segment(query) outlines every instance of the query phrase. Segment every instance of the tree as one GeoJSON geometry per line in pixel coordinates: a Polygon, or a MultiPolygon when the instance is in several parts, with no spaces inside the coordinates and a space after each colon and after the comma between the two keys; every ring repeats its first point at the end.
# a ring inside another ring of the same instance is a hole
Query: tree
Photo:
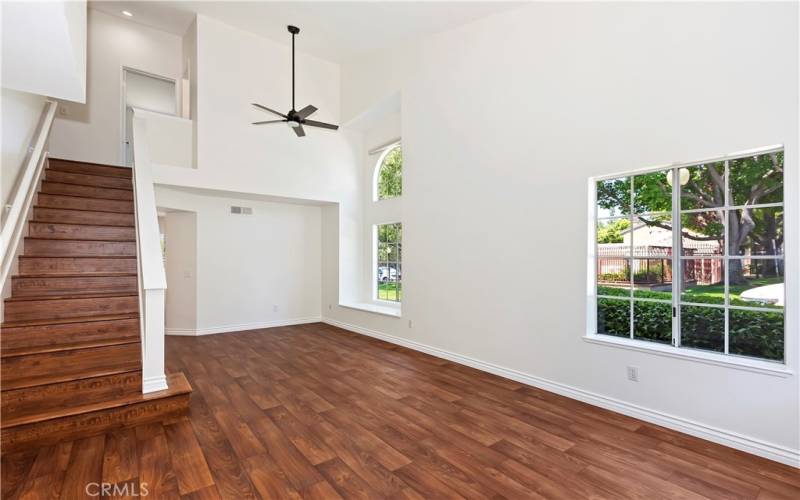
{"type": "Polygon", "coordinates": [[[378,199],[383,199],[395,197],[402,195],[402,152],[400,146],[397,146],[386,154],[379,168],[378,179],[378,199]]]}
{"type": "MultiPolygon", "coordinates": [[[[752,209],[751,205],[779,202],[783,199],[784,152],[773,152],[729,161],[729,174],[730,204],[742,207],[728,212],[728,255],[744,255],[748,249],[751,254],[775,254],[783,245],[783,207],[752,209]]],[[[725,205],[725,193],[724,162],[717,162],[687,168],[689,175],[687,182],[680,188],[681,210],[703,209],[707,211],[681,215],[681,235],[683,239],[716,242],[722,248],[724,231],[723,219],[725,215],[720,208],[725,205]]],[[[631,203],[631,177],[597,182],[597,204],[611,215],[628,215],[632,205],[635,213],[656,212],[670,213],[672,207],[672,190],[664,171],[634,176],[633,203],[631,203]]],[[[745,281],[741,260],[733,259],[729,263],[730,283],[739,284],[745,281]]],[[[662,216],[637,216],[645,224],[672,230],[672,221],[662,216]]],[[[778,263],[765,261],[765,275],[779,274],[778,263]]]]}
{"type": "Polygon", "coordinates": [[[597,237],[597,243],[623,243],[624,239],[623,240],[622,232],[630,227],[630,221],[627,219],[619,219],[598,224],[597,237]]]}

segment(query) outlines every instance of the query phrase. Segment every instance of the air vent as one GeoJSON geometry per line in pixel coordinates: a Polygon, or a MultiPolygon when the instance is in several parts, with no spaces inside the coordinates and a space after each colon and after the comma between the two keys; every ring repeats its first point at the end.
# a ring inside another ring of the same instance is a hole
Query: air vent
{"type": "Polygon", "coordinates": [[[232,214],[243,215],[252,215],[253,212],[252,207],[231,206],[231,212],[232,214]]]}

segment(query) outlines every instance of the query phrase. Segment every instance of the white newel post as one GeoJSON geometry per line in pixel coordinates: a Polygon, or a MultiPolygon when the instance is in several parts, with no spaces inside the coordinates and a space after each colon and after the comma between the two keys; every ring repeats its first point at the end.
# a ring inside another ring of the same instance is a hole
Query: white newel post
{"type": "Polygon", "coordinates": [[[142,348],[143,394],[165,389],[167,385],[164,366],[165,304],[165,291],[167,286],[161,251],[156,204],[147,141],[147,122],[134,110],[133,124],[134,178],[134,186],[136,214],[135,219],[138,250],[138,276],[142,348]]]}

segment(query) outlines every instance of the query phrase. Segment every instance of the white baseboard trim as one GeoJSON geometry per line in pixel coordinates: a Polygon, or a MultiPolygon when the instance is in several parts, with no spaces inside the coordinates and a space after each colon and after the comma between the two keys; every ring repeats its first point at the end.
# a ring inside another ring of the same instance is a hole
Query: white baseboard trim
{"type": "Polygon", "coordinates": [[[410,340],[329,318],[323,317],[322,321],[327,324],[372,337],[461,364],[596,406],[681,432],[795,467],[800,468],[800,451],[708,425],[581,389],[455,353],[410,340]]]}
{"type": "Polygon", "coordinates": [[[158,391],[165,390],[169,387],[168,386],[165,375],[160,375],[162,376],[151,377],[143,379],[142,384],[142,393],[145,394],[158,391]]]}
{"type": "Polygon", "coordinates": [[[190,336],[195,336],[234,332],[275,327],[297,325],[319,322],[323,321],[321,317],[307,317],[303,318],[296,318],[241,324],[226,325],[194,329],[176,328],[165,328],[165,335],[190,336]]]}

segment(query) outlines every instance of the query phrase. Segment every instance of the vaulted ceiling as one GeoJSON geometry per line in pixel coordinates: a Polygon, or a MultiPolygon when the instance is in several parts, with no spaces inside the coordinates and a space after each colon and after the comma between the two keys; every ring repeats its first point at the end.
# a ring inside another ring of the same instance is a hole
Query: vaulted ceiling
{"type": "Polygon", "coordinates": [[[179,35],[184,34],[196,14],[203,14],[244,30],[284,43],[288,43],[285,25],[294,24],[301,28],[302,51],[333,61],[342,62],[375,50],[391,47],[413,39],[442,31],[517,6],[519,2],[324,2],[166,1],[162,2],[108,1],[91,1],[89,7],[179,35]],[[133,18],[122,16],[123,9],[133,13],[133,18]]]}

